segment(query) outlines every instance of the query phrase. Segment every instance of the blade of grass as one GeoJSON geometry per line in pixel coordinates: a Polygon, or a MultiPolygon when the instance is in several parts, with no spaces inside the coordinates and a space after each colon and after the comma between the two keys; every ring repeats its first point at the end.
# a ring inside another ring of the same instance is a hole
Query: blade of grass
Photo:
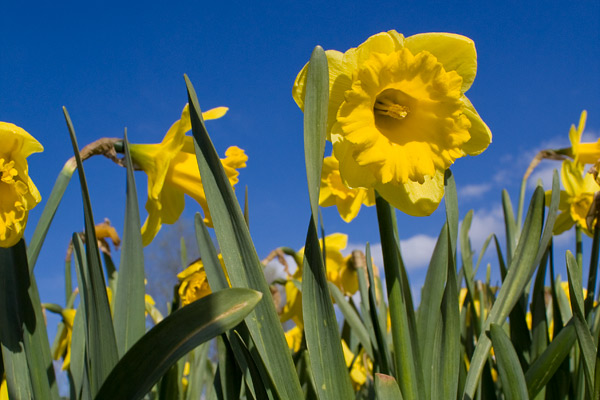
{"type": "Polygon", "coordinates": [[[512,256],[513,256],[518,239],[517,227],[513,211],[512,204],[510,197],[507,191],[503,189],[502,194],[502,203],[504,215],[506,237],[507,253],[507,263],[511,265],[512,256]]]}
{"type": "Polygon", "coordinates": [[[102,386],[96,398],[97,400],[121,398],[128,399],[141,399],[166,371],[180,358],[194,348],[232,328],[245,318],[261,299],[263,295],[253,290],[234,288],[212,293],[174,312],[153,328],[131,347],[115,367],[102,386]]]}
{"type": "Polygon", "coordinates": [[[490,330],[491,340],[493,345],[498,367],[499,376],[502,384],[502,392],[507,400],[521,400],[529,398],[525,378],[517,354],[511,342],[511,340],[500,325],[494,324],[490,324],[490,330]]]}
{"type": "MultiPolygon", "coordinates": [[[[263,269],[251,239],[247,225],[220,160],[209,137],[203,122],[195,91],[189,79],[185,76],[189,99],[192,130],[196,144],[196,152],[199,169],[210,212],[212,216],[216,234],[230,279],[234,287],[249,287],[267,295],[270,291],[264,276],[263,269]]],[[[265,297],[245,320],[257,350],[283,397],[298,398],[302,396],[302,392],[275,307],[269,295],[265,297]]]]}
{"type": "MultiPolygon", "coordinates": [[[[118,354],[113,324],[106,291],[106,285],[100,259],[90,199],[85,175],[73,125],[67,110],[63,106],[63,111],[70,135],[79,175],[84,212],[86,249],[85,253],[87,267],[77,273],[80,278],[80,288],[86,311],[85,316],[87,330],[86,341],[90,363],[90,384],[93,394],[95,394],[118,360],[118,354]]],[[[74,234],[73,241],[74,246],[80,245],[79,252],[83,255],[83,245],[79,236],[74,234]]]]}
{"type": "Polygon", "coordinates": [[[121,357],[145,332],[145,283],[143,246],[141,236],[139,210],[134,176],[126,130],[124,138],[125,162],[127,168],[126,201],[125,216],[118,285],[114,301],[114,327],[118,350],[121,357]]]}

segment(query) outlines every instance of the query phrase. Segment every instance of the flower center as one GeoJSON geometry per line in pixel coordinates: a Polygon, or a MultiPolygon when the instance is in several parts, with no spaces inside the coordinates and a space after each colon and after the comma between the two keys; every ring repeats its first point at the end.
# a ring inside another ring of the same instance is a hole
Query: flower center
{"type": "Polygon", "coordinates": [[[385,98],[381,99],[378,98],[375,103],[373,111],[376,115],[385,116],[389,116],[396,119],[401,120],[405,118],[408,114],[410,112],[410,108],[407,106],[393,103],[390,99],[385,98]]]}
{"type": "Polygon", "coordinates": [[[14,167],[14,160],[6,163],[4,158],[0,158],[0,172],[1,176],[0,180],[5,183],[9,184],[13,184],[15,183],[14,179],[18,174],[17,170],[14,167]]]}

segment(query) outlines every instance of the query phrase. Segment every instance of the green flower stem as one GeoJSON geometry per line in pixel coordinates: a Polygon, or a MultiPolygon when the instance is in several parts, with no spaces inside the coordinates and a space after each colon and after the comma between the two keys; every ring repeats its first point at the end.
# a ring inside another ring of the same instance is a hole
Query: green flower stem
{"type": "Polygon", "coordinates": [[[521,183],[520,193],[517,212],[517,228],[519,232],[520,232],[522,224],[522,220],[524,204],[525,194],[526,189],[527,177],[524,177],[521,183]]]}
{"type": "Polygon", "coordinates": [[[576,235],[576,258],[580,273],[581,275],[582,267],[583,251],[582,234],[582,230],[580,226],[576,224],[576,231],[575,229],[576,235]]]}
{"type": "Polygon", "coordinates": [[[585,301],[585,312],[586,318],[593,307],[593,301],[595,292],[597,276],[598,264],[600,245],[600,224],[596,223],[594,227],[594,234],[592,248],[591,259],[590,257],[589,275],[587,287],[587,295],[585,301]]]}

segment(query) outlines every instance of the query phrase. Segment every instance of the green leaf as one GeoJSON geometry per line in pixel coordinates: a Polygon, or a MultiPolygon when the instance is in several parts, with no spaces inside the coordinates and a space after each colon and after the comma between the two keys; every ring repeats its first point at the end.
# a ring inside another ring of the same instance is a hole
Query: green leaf
{"type": "Polygon", "coordinates": [[[417,338],[411,333],[410,318],[409,313],[412,312],[412,304],[409,304],[410,294],[405,293],[407,286],[404,279],[403,266],[394,232],[396,229],[393,211],[388,202],[376,193],[376,205],[382,249],[388,297],[388,304],[390,312],[392,338],[394,351],[396,375],[398,379],[401,391],[404,397],[414,399],[421,398],[421,392],[424,385],[419,360],[417,343],[413,342],[417,338]]]}
{"type": "Polygon", "coordinates": [[[58,207],[74,172],[76,167],[70,159],[64,166],[59,175],[48,199],[45,204],[44,209],[37,224],[31,240],[28,246],[27,251],[28,260],[30,272],[33,272],[34,268],[42,246],[58,207]]]}
{"type": "Polygon", "coordinates": [[[237,364],[232,350],[227,340],[227,338],[223,336],[217,337],[217,346],[219,359],[218,368],[219,374],[220,374],[221,388],[223,399],[239,400],[242,378],[242,374],[237,364]]]}
{"type": "Polygon", "coordinates": [[[194,348],[208,340],[232,328],[245,318],[261,299],[262,294],[252,290],[236,288],[218,291],[200,299],[172,313],[148,332],[137,342],[130,349],[117,364],[102,386],[95,400],[123,398],[124,399],[141,399],[168,369],[180,358],[194,348]]]}
{"type": "MultiPolygon", "coordinates": [[[[90,199],[85,175],[74,129],[67,110],[63,106],[63,111],[68,128],[78,169],[84,210],[86,248],[85,252],[87,268],[83,268],[83,262],[80,258],[78,274],[80,292],[82,293],[81,299],[84,303],[86,327],[87,328],[86,341],[88,364],[90,371],[90,385],[92,394],[95,394],[118,360],[118,355],[113,325],[99,253],[90,199]]],[[[73,244],[80,257],[84,254],[83,245],[78,234],[73,235],[73,244]]]]}
{"type": "Polygon", "coordinates": [[[517,227],[514,215],[511,201],[508,192],[504,189],[502,192],[502,202],[504,214],[505,227],[507,246],[507,261],[510,266],[511,261],[517,242],[518,238],[517,227]]]}
{"type": "Polygon", "coordinates": [[[502,391],[506,399],[522,400],[528,398],[528,393],[524,375],[516,352],[512,344],[510,339],[501,326],[496,324],[490,324],[490,330],[491,338],[497,362],[499,374],[502,385],[502,391]]]}
{"type": "MultiPolygon", "coordinates": [[[[12,248],[0,248],[0,342],[2,350],[2,355],[9,397],[15,399],[33,399],[33,389],[28,367],[28,362],[25,352],[22,325],[23,312],[29,308],[31,314],[31,304],[26,308],[28,300],[22,291],[22,274],[18,270],[24,270],[26,266],[15,264],[12,248]]],[[[19,242],[22,246],[23,239],[19,242]]]]}
{"type": "Polygon", "coordinates": [[[304,138],[305,160],[311,209],[315,223],[318,216],[319,192],[326,137],[326,129],[328,113],[329,85],[329,77],[327,59],[325,52],[320,46],[315,46],[308,64],[304,105],[304,138]]]}
{"type": "Polygon", "coordinates": [[[582,292],[582,287],[580,277],[581,271],[579,265],[571,252],[567,250],[566,257],[567,269],[569,280],[569,286],[571,305],[574,316],[573,320],[583,359],[584,370],[588,393],[594,393],[595,369],[595,359],[597,351],[593,338],[585,318],[584,307],[584,302],[582,292]]]}
{"type": "Polygon", "coordinates": [[[539,357],[547,347],[549,342],[548,331],[548,325],[546,313],[545,294],[545,289],[544,284],[546,276],[546,266],[548,259],[549,251],[547,251],[546,256],[538,269],[535,281],[531,303],[532,329],[532,341],[530,354],[532,361],[539,357]]]}
{"type": "Polygon", "coordinates": [[[539,392],[550,380],[561,365],[563,361],[569,354],[574,343],[577,337],[572,319],[571,322],[564,327],[557,336],[555,336],[550,344],[546,349],[530,366],[525,375],[529,396],[530,398],[534,398],[539,392]]]}
{"type": "Polygon", "coordinates": [[[446,218],[449,228],[449,233],[453,255],[454,256],[456,255],[459,214],[455,180],[450,169],[447,169],[445,173],[445,192],[444,199],[446,211],[446,218]]]}
{"type": "MultiPolygon", "coordinates": [[[[461,347],[460,336],[460,317],[458,299],[458,285],[457,281],[456,268],[452,254],[448,253],[447,270],[447,282],[444,291],[441,306],[441,320],[440,324],[441,340],[441,353],[434,359],[432,379],[432,393],[430,398],[435,399],[447,399],[456,398],[458,388],[460,371],[459,371],[461,347]]],[[[452,246],[448,237],[447,246],[452,246]]]]}
{"type": "Polygon", "coordinates": [[[86,340],[86,328],[84,318],[83,304],[81,301],[76,312],[73,324],[73,329],[71,343],[71,358],[69,370],[71,374],[74,387],[70,389],[75,391],[75,398],[88,399],[92,398],[89,385],[89,370],[87,365],[85,352],[86,340]]]}
{"type": "Polygon", "coordinates": [[[127,168],[126,201],[125,216],[119,275],[119,279],[114,301],[114,326],[119,354],[123,355],[145,332],[145,286],[144,259],[140,225],[139,209],[137,199],[137,194],[127,136],[127,132],[125,131],[124,143],[125,155],[125,163],[127,168]]]}
{"type": "Polygon", "coordinates": [[[345,320],[349,325],[370,358],[374,359],[373,350],[367,329],[361,320],[361,319],[357,312],[349,303],[338,287],[331,282],[328,282],[329,290],[331,294],[343,315],[345,320]]]}
{"type": "MultiPolygon", "coordinates": [[[[0,339],[2,341],[3,353],[7,352],[4,358],[12,358],[7,363],[11,369],[16,367],[22,368],[20,356],[15,357],[14,350],[19,351],[22,343],[29,372],[17,378],[23,380],[28,374],[31,381],[32,394],[34,398],[55,399],[59,398],[46,328],[35,277],[27,266],[27,256],[24,241],[20,240],[17,244],[7,249],[0,247],[0,270],[0,278],[4,285],[14,285],[9,288],[5,287],[2,291],[7,292],[2,307],[13,307],[13,312],[3,308],[4,312],[9,313],[16,312],[16,315],[0,317],[0,325],[7,330],[9,340],[5,343],[4,339],[0,339]],[[7,318],[18,325],[4,327],[7,318]],[[20,330],[20,332],[10,332],[14,329],[20,330]],[[16,316],[17,320],[11,319],[16,316]]],[[[18,393],[22,393],[23,387],[19,384],[18,393]]],[[[7,367],[7,380],[9,375],[7,367]]]]}
{"type": "Polygon", "coordinates": [[[375,390],[378,400],[399,400],[403,399],[403,398],[397,383],[394,377],[376,372],[375,377],[375,390]]]}
{"type": "MultiPolygon", "coordinates": [[[[192,130],[196,144],[196,152],[199,169],[207,199],[208,206],[213,219],[215,231],[232,285],[236,287],[248,287],[263,293],[270,293],[263,271],[263,267],[252,242],[247,225],[230,183],[225,174],[220,160],[209,137],[203,122],[195,91],[189,79],[185,76],[189,99],[192,130]]],[[[269,296],[265,296],[250,315],[246,322],[256,348],[277,387],[277,391],[284,397],[298,398],[303,395],[276,310],[272,300],[269,296]]]]}
{"type": "Polygon", "coordinates": [[[305,337],[318,396],[322,399],[353,398],[353,391],[344,358],[338,326],[328,288],[326,275],[316,227],[312,216],[309,225],[305,248],[302,281],[302,309],[304,317],[304,325],[305,337]]]}
{"type": "MultiPolygon", "coordinates": [[[[435,352],[433,345],[438,324],[441,314],[441,307],[448,270],[449,249],[449,231],[447,222],[443,227],[440,233],[428,268],[424,284],[421,291],[421,301],[417,315],[417,324],[418,334],[420,339],[419,343],[422,350],[422,358],[423,376],[425,382],[432,382],[432,374],[434,373],[432,366],[434,359],[439,356],[435,352]]],[[[425,389],[427,394],[433,385],[426,385],[425,389]]],[[[424,398],[430,398],[428,394],[424,398]]]]}
{"type": "MultiPolygon", "coordinates": [[[[521,235],[505,280],[485,323],[484,330],[479,337],[467,376],[463,397],[473,397],[478,385],[479,379],[491,347],[491,342],[485,332],[492,323],[502,324],[514,306],[520,299],[523,291],[539,262],[535,260],[539,248],[544,212],[544,190],[538,187],[533,195],[521,235]]],[[[553,197],[553,202],[559,199],[553,197]]]]}
{"type": "MultiPolygon", "coordinates": [[[[383,372],[388,373],[392,371],[393,366],[387,338],[387,311],[384,300],[378,306],[376,298],[376,291],[383,292],[380,284],[377,288],[374,277],[370,245],[368,242],[366,248],[366,256],[367,276],[369,284],[368,293],[368,303],[369,317],[372,322],[374,332],[375,342],[377,345],[380,369],[383,372]]],[[[378,279],[377,283],[381,283],[378,279]]]]}

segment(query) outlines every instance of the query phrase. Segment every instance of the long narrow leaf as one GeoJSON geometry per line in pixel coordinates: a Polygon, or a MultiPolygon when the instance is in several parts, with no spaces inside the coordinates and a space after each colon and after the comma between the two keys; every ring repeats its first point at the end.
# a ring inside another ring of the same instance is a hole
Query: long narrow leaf
{"type": "MultiPolygon", "coordinates": [[[[249,234],[248,228],[239,205],[224,171],[220,160],[209,137],[203,122],[195,91],[189,79],[185,76],[189,99],[192,130],[196,144],[196,152],[199,169],[208,204],[221,250],[233,287],[245,287],[254,289],[266,294],[271,293],[263,273],[263,269],[249,234]]],[[[255,345],[282,396],[290,398],[298,398],[302,396],[302,392],[275,307],[269,296],[265,296],[246,320],[247,325],[255,345]]]]}
{"type": "Polygon", "coordinates": [[[35,229],[27,249],[27,253],[30,272],[33,272],[35,265],[51,223],[68,185],[76,168],[75,164],[69,160],[64,166],[59,175],[56,181],[35,229]]]}
{"type": "Polygon", "coordinates": [[[528,393],[524,375],[516,352],[509,337],[499,325],[495,324],[490,324],[490,330],[491,338],[495,353],[504,396],[509,400],[524,400],[528,398],[528,393]]]}
{"type": "Polygon", "coordinates": [[[595,370],[595,359],[597,351],[593,338],[585,318],[584,303],[582,292],[582,287],[580,277],[580,267],[572,253],[567,250],[566,258],[571,304],[574,316],[574,324],[581,351],[587,388],[590,394],[594,392],[595,370]]]}
{"type": "Polygon", "coordinates": [[[206,341],[236,326],[256,305],[263,295],[253,290],[237,288],[219,291],[202,298],[172,313],[143,336],[122,358],[103,384],[95,400],[132,399],[141,399],[165,372],[180,358],[194,348],[206,341]]]}
{"type": "Polygon", "coordinates": [[[345,320],[351,327],[353,334],[355,334],[365,350],[368,356],[372,359],[374,359],[373,350],[367,329],[360,319],[360,317],[356,311],[348,302],[338,287],[331,282],[328,282],[329,289],[331,294],[343,315],[344,315],[345,320]]]}
{"type": "MultiPolygon", "coordinates": [[[[80,288],[86,311],[87,345],[90,371],[90,384],[93,394],[95,394],[118,360],[118,354],[113,325],[99,253],[87,183],[73,125],[67,110],[63,106],[63,111],[70,135],[79,175],[84,211],[87,268],[79,273],[84,282],[80,281],[80,288]]],[[[80,254],[83,254],[83,247],[79,235],[74,235],[73,244],[80,246],[80,254]]]]}
{"type": "Polygon", "coordinates": [[[353,397],[353,392],[349,375],[346,368],[337,321],[329,293],[323,260],[314,219],[311,216],[306,242],[304,258],[302,281],[302,307],[304,318],[305,337],[316,387],[319,399],[344,399],[353,397]]]}
{"type": "Polygon", "coordinates": [[[420,392],[424,386],[419,384],[418,374],[422,374],[415,358],[409,323],[408,308],[410,307],[406,302],[403,293],[404,287],[398,249],[394,233],[395,229],[393,221],[392,210],[389,204],[376,193],[376,205],[382,249],[390,313],[392,337],[394,352],[396,375],[403,396],[407,398],[421,398],[420,392]]]}
{"type": "Polygon", "coordinates": [[[137,199],[137,193],[126,130],[124,141],[125,157],[125,162],[127,170],[126,202],[124,227],[118,285],[114,301],[114,326],[119,354],[123,355],[145,332],[145,306],[144,263],[143,248],[140,227],[139,209],[137,199]]]}
{"type": "Polygon", "coordinates": [[[538,249],[542,227],[544,211],[544,190],[538,187],[532,198],[518,246],[512,259],[512,263],[508,271],[507,276],[499,292],[496,300],[485,323],[484,330],[479,336],[476,348],[471,361],[471,365],[466,379],[463,397],[473,398],[482,371],[492,343],[485,332],[492,323],[502,324],[511,310],[520,298],[523,290],[537,266],[534,262],[536,253],[538,249]]]}

